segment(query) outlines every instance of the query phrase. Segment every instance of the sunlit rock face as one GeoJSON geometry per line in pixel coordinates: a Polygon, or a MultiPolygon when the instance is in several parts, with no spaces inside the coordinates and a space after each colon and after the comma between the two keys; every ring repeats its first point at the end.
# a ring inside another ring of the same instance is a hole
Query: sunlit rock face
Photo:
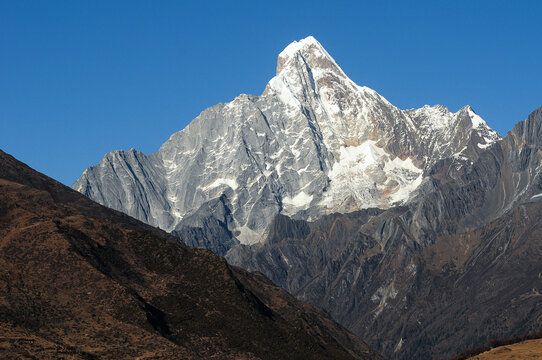
{"type": "MultiPolygon", "coordinates": [[[[274,282],[298,298],[324,308],[340,323],[370,343],[388,359],[412,359],[451,358],[465,349],[478,347],[487,343],[487,339],[496,339],[538,331],[542,317],[542,298],[538,291],[542,274],[542,221],[542,107],[530,114],[526,120],[517,124],[504,139],[488,144],[489,133],[475,132],[469,142],[476,144],[460,154],[439,161],[425,170],[423,182],[418,188],[418,195],[403,205],[386,209],[367,209],[346,214],[331,214],[310,222],[279,215],[270,223],[267,239],[263,244],[232,247],[225,256],[228,262],[248,270],[262,272],[274,282]],[[479,151],[471,164],[471,150],[479,151]]],[[[476,119],[467,108],[459,121],[476,119]]]]}
{"type": "Polygon", "coordinates": [[[87,169],[72,187],[96,201],[168,231],[181,230],[185,225],[198,223],[197,214],[213,218],[213,225],[222,228],[220,234],[229,234],[228,246],[219,246],[221,253],[238,243],[253,244],[263,240],[270,222],[278,213],[305,220],[315,220],[323,215],[335,212],[343,213],[374,207],[384,209],[407,203],[417,196],[431,190],[427,181],[431,167],[444,159],[451,159],[455,176],[477,159],[480,152],[501,138],[468,105],[455,113],[440,105],[408,110],[399,110],[375,91],[355,84],[315,38],[309,37],[289,45],[279,54],[276,76],[271,79],[261,96],[241,95],[231,102],[206,109],[184,129],[172,135],[156,153],[147,156],[137,151],[115,151],[106,155],[100,163],[87,169]]]}

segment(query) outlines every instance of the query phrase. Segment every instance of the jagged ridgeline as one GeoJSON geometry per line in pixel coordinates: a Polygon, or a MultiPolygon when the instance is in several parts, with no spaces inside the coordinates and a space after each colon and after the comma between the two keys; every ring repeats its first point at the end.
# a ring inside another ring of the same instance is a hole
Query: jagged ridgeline
{"type": "Polygon", "coordinates": [[[440,105],[408,110],[398,109],[373,90],[354,84],[313,37],[290,44],[279,56],[276,76],[269,82],[261,96],[241,95],[230,103],[210,107],[183,130],[175,134],[156,153],[148,156],[134,150],[110,152],[99,164],[86,170],[73,187],[96,201],[174,233],[186,244],[211,249],[237,266],[260,271],[295,296],[324,308],[337,320],[391,359],[420,359],[452,357],[464,349],[484,344],[489,340],[537,331],[542,323],[541,273],[542,201],[542,107],[502,138],[467,105],[455,113],[440,105]]]}
{"type": "Polygon", "coordinates": [[[200,225],[211,214],[220,236],[209,247],[221,254],[237,243],[252,244],[263,240],[269,224],[278,213],[300,219],[313,220],[333,212],[343,213],[370,207],[386,208],[403,204],[432,188],[427,182],[430,168],[443,159],[450,158],[458,172],[477,158],[479,153],[500,138],[468,105],[454,114],[442,106],[405,110],[398,109],[375,91],[358,85],[348,78],[335,61],[313,36],[291,44],[279,54],[276,76],[270,80],[261,96],[241,95],[229,103],[217,105],[205,110],[183,130],[172,135],[156,153],[147,156],[135,150],[111,152],[97,165],[87,169],[72,187],[96,201],[168,231],[181,230],[186,226],[200,225]]]}

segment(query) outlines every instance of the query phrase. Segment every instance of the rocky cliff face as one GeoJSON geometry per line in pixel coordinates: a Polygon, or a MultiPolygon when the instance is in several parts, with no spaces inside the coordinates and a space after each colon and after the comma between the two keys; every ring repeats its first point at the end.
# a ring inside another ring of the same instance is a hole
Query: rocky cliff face
{"type": "Polygon", "coordinates": [[[491,339],[523,334],[538,329],[542,321],[542,297],[540,291],[542,267],[539,261],[542,251],[539,242],[542,230],[539,219],[542,208],[540,201],[521,205],[513,212],[477,230],[444,236],[436,236],[432,244],[421,247],[407,230],[408,225],[398,219],[407,209],[381,214],[366,212],[344,215],[330,215],[308,225],[311,232],[301,237],[286,237],[260,248],[245,246],[234,248],[227,259],[249,269],[262,271],[278,284],[299,298],[324,308],[337,320],[360,336],[365,336],[369,343],[390,359],[419,359],[452,357],[465,348],[475,347],[487,343],[491,339]],[[380,232],[390,237],[382,244],[380,232]]]}
{"type": "Polygon", "coordinates": [[[172,136],[157,153],[146,156],[135,151],[109,153],[100,164],[87,170],[73,187],[97,201],[129,213],[149,223],[172,231],[190,245],[209,248],[243,268],[260,271],[297,297],[323,307],[336,319],[369,341],[389,358],[406,359],[452,356],[462,349],[485,343],[490,338],[500,338],[534,329],[540,322],[540,235],[542,148],[542,109],[536,110],[502,139],[468,106],[453,114],[441,105],[401,111],[371,89],[355,85],[316,40],[309,38],[290,45],[279,55],[277,73],[260,97],[243,95],[231,102],[207,109],[184,130],[172,136]]]}
{"type": "Polygon", "coordinates": [[[444,160],[432,167],[429,182],[434,190],[413,200],[407,205],[387,210],[371,209],[345,215],[337,214],[326,216],[312,223],[280,217],[271,224],[269,240],[262,246],[242,246],[229,250],[227,260],[248,269],[260,270],[297,297],[318,305],[329,311],[336,319],[359,335],[364,336],[388,358],[404,359],[452,357],[460,349],[482,345],[491,339],[523,334],[538,329],[542,323],[541,266],[542,249],[540,245],[542,204],[541,188],[542,150],[539,138],[542,121],[542,107],[519,124],[503,139],[484,149],[475,161],[459,173],[449,160],[444,160]],[[450,171],[454,171],[455,177],[449,176],[450,171]]]}
{"type": "MultiPolygon", "coordinates": [[[[134,150],[128,152],[116,151],[106,155],[100,164],[87,169],[72,187],[92,199],[168,231],[179,230],[188,225],[184,220],[190,218],[191,223],[201,207],[208,209],[214,206],[206,204],[221,198],[230,215],[226,220],[220,212],[212,216],[225,225],[235,238],[228,243],[252,244],[263,240],[268,225],[277,213],[311,221],[332,212],[347,212],[370,207],[387,208],[407,203],[421,190],[425,192],[429,169],[443,159],[449,159],[457,171],[475,160],[480,152],[500,138],[468,105],[454,114],[443,106],[428,107],[403,111],[397,108],[373,90],[357,85],[347,77],[335,61],[313,37],[292,43],[278,56],[277,75],[269,82],[261,96],[241,95],[228,104],[219,104],[206,110],[183,130],[172,135],[157,153],[147,156],[134,150]]],[[[214,244],[215,248],[227,251],[230,245],[214,244]]]]}

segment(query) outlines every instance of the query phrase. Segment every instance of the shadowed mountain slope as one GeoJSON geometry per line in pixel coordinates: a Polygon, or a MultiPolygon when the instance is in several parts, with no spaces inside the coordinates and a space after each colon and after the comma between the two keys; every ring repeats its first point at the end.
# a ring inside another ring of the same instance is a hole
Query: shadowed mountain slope
{"type": "Polygon", "coordinates": [[[326,309],[335,319],[361,337],[387,357],[401,359],[419,359],[454,356],[458,350],[486,344],[488,340],[522,334],[539,329],[542,323],[542,240],[542,148],[541,144],[542,112],[540,107],[519,124],[502,140],[485,149],[473,164],[450,176],[455,168],[445,160],[432,167],[430,184],[434,190],[405,206],[384,210],[370,209],[348,214],[332,214],[311,223],[280,216],[271,224],[267,241],[259,246],[239,246],[230,250],[226,257],[229,262],[250,270],[260,271],[298,298],[326,309]]]}
{"type": "Polygon", "coordinates": [[[488,340],[533,330],[541,323],[542,308],[539,297],[542,252],[540,247],[542,203],[542,108],[535,110],[502,139],[468,105],[454,113],[441,105],[401,111],[373,90],[354,84],[314,37],[292,43],[279,55],[276,74],[261,96],[241,95],[228,104],[219,104],[206,110],[181,131],[172,135],[155,154],[145,155],[135,150],[107,153],[99,164],[87,169],[73,187],[91,199],[174,233],[187,245],[210,249],[241,268],[260,271],[299,299],[321,306],[343,325],[352,330],[389,358],[406,359],[452,356],[460,349],[484,344],[488,340]]]}
{"type": "Polygon", "coordinates": [[[281,359],[288,358],[311,359],[381,359],[362,342],[330,319],[323,311],[298,301],[261,275],[230,267],[225,261],[207,250],[191,249],[179,245],[174,237],[122,214],[92,202],[80,194],[37,172],[0,151],[0,357],[4,359],[34,358],[47,359],[67,358],[90,359],[152,358],[281,359]]]}

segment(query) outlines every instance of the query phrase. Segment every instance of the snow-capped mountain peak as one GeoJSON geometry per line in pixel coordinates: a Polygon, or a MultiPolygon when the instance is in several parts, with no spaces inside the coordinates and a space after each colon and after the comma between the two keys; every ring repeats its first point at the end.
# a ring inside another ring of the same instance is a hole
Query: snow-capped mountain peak
{"type": "Polygon", "coordinates": [[[183,221],[194,221],[195,214],[212,213],[244,244],[260,241],[270,221],[279,213],[305,219],[313,219],[330,212],[346,212],[369,207],[386,208],[407,202],[414,197],[424,183],[428,169],[440,159],[451,158],[459,162],[473,160],[479,152],[500,138],[469,106],[453,114],[442,105],[402,111],[394,106],[374,90],[359,86],[346,76],[337,63],[315,38],[307,37],[286,47],[278,56],[277,74],[269,82],[262,96],[241,95],[229,104],[219,104],[204,111],[183,130],[175,134],[154,154],[147,156],[140,153],[120,154],[105,157],[99,165],[89,168],[73,186],[78,190],[97,201],[169,231],[183,226],[183,221]]]}
{"type": "Polygon", "coordinates": [[[305,63],[310,69],[322,71],[327,70],[341,73],[342,75],[346,76],[336,62],[316,39],[311,36],[309,36],[299,41],[295,41],[289,45],[279,54],[277,62],[277,75],[278,75],[294,63],[299,62],[305,63]]]}
{"type": "Polygon", "coordinates": [[[353,89],[357,86],[350,80],[335,61],[314,37],[310,36],[306,38],[292,43],[285,48],[279,55],[277,61],[277,70],[276,75],[268,84],[262,96],[271,95],[276,95],[288,106],[299,107],[306,100],[315,97],[326,88],[333,87],[335,83],[341,83],[346,84],[353,89]]]}

